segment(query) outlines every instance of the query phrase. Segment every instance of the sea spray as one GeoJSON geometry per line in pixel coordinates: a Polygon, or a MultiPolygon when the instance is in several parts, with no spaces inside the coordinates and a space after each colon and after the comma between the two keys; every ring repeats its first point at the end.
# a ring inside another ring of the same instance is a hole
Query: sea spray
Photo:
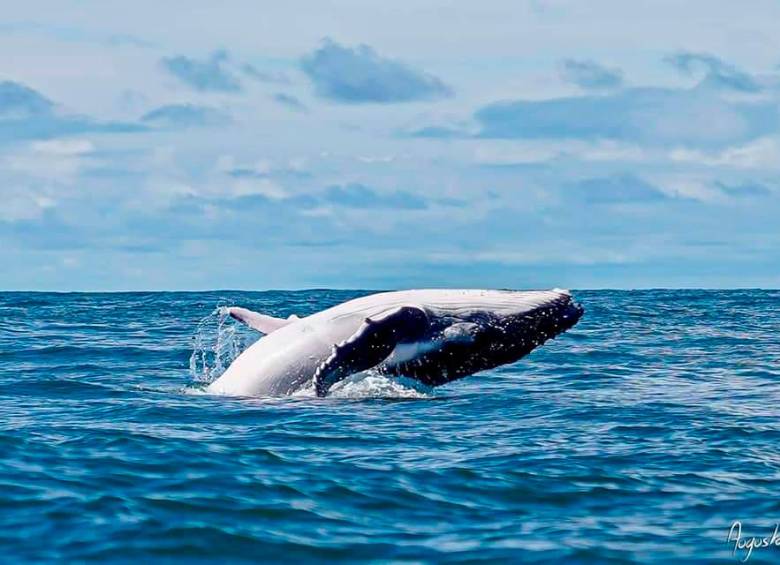
{"type": "Polygon", "coordinates": [[[189,360],[189,369],[192,380],[197,383],[208,384],[216,380],[245,348],[245,338],[239,330],[239,325],[232,322],[226,306],[220,304],[208,315],[199,321],[193,339],[193,350],[189,360]]]}
{"type": "MultiPolygon", "coordinates": [[[[354,399],[370,399],[374,398],[393,399],[418,399],[431,398],[435,396],[435,391],[430,387],[410,378],[384,375],[373,369],[369,369],[352,375],[334,385],[329,392],[329,398],[354,399]]],[[[317,397],[313,383],[291,395],[298,398],[317,397]]]]}

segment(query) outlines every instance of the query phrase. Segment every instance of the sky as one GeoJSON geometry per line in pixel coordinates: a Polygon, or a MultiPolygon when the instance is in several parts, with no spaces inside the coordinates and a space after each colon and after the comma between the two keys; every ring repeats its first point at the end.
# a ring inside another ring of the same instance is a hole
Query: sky
{"type": "Polygon", "coordinates": [[[0,290],[118,290],[472,287],[521,288],[780,287],[780,2],[758,0],[749,2],[656,0],[651,2],[543,0],[462,2],[438,1],[219,2],[30,2],[4,5],[0,26],[0,290]]]}

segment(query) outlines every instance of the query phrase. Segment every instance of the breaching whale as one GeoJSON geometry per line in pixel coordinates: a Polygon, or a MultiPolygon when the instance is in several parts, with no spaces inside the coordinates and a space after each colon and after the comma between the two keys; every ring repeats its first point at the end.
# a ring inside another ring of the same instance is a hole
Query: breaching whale
{"type": "Polygon", "coordinates": [[[574,326],[583,314],[583,308],[573,301],[568,291],[448,290],[441,289],[385,292],[354,299],[306,317],[275,318],[238,307],[228,308],[230,315],[266,335],[241,353],[221,376],[207,388],[209,393],[242,396],[284,396],[313,385],[318,396],[325,396],[332,385],[355,373],[371,369],[388,376],[405,376],[431,386],[438,386],[477,372],[516,361],[546,341],[574,326]]]}

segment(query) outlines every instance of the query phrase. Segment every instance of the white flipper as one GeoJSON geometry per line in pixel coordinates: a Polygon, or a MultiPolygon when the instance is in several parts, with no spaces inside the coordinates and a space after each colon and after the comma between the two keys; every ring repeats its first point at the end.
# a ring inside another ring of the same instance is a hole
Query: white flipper
{"type": "Polygon", "coordinates": [[[278,329],[298,320],[299,318],[293,315],[286,319],[278,318],[258,313],[242,307],[230,307],[225,309],[229,315],[233,318],[264,334],[270,334],[278,329]]]}

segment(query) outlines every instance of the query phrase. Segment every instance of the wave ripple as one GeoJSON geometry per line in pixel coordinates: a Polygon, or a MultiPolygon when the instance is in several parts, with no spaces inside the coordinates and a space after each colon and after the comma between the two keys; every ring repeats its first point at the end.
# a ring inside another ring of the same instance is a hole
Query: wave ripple
{"type": "MultiPolygon", "coordinates": [[[[778,406],[780,402],[780,291],[596,291],[575,293],[588,312],[577,327],[517,363],[430,391],[408,381],[389,381],[368,372],[339,384],[331,398],[237,399],[195,394],[256,336],[219,318],[218,305],[239,304],[280,316],[305,315],[361,293],[343,291],[71,294],[0,293],[0,550],[7,561],[205,561],[329,561],[333,560],[643,562],[732,560],[726,536],[733,520],[740,519],[747,535],[768,536],[780,514],[775,490],[780,474],[778,406]],[[198,332],[198,324],[210,311],[215,313],[198,332]]],[[[778,559],[780,548],[756,551],[751,560],[778,559]]]]}

